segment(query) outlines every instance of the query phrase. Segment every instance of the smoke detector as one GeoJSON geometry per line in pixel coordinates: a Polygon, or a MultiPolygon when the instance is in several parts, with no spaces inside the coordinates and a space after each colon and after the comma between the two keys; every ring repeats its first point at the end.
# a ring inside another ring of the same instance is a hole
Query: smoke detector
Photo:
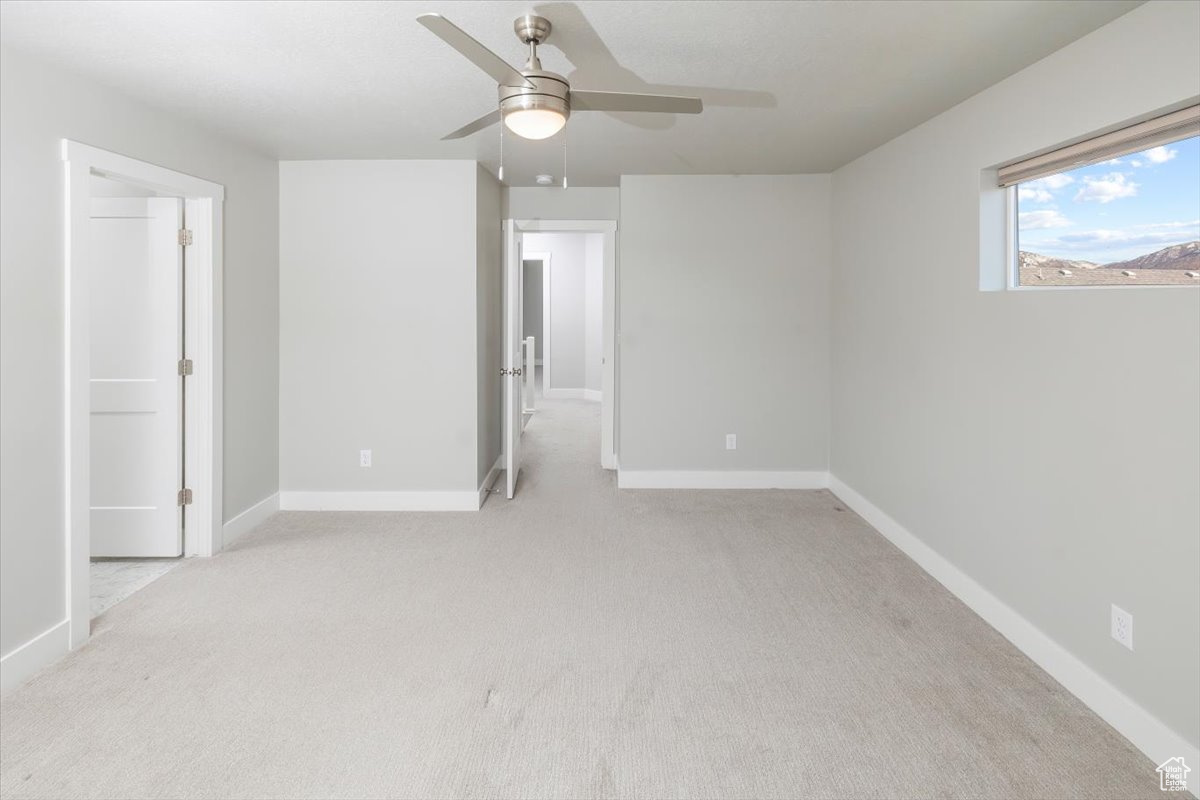
{"type": "Polygon", "coordinates": [[[538,185],[547,186],[554,184],[554,179],[552,175],[546,174],[540,174],[536,176],[536,181],[538,185]]]}

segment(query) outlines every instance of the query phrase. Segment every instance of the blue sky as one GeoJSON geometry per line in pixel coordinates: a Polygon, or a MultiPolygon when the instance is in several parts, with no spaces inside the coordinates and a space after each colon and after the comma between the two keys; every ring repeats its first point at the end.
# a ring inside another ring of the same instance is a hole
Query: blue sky
{"type": "Polygon", "coordinates": [[[1200,239],[1200,136],[1021,184],[1018,188],[1019,249],[1061,258],[1106,263],[1130,259],[1171,245],[1200,239]]]}

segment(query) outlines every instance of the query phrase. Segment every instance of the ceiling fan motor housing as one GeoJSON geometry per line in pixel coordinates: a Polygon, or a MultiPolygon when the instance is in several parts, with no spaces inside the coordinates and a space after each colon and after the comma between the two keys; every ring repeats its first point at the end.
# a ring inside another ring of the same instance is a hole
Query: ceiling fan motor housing
{"type": "Polygon", "coordinates": [[[498,87],[499,103],[503,115],[521,110],[545,110],[560,113],[565,121],[570,115],[569,83],[564,77],[555,73],[542,70],[536,52],[537,45],[545,41],[553,27],[548,19],[535,15],[524,15],[514,20],[514,31],[521,41],[530,46],[529,62],[521,73],[533,86],[506,86],[502,84],[498,87]]]}
{"type": "Polygon", "coordinates": [[[523,70],[522,74],[533,84],[533,88],[517,86],[499,85],[498,90],[500,110],[504,115],[519,110],[543,110],[554,111],[560,114],[566,119],[570,117],[570,93],[569,84],[563,76],[551,72],[536,70],[523,70]]]}

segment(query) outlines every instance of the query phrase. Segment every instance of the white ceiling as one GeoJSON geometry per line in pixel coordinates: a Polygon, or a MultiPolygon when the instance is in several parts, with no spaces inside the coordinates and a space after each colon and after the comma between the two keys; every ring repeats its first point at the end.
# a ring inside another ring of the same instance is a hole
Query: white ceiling
{"type": "MultiPolygon", "coordinates": [[[[616,185],[620,173],[797,173],[830,171],[1134,8],[1139,2],[984,0],[973,2],[507,2],[52,2],[10,0],[0,3],[0,43],[86,75],[283,159],[348,158],[475,158],[495,169],[500,139],[496,127],[460,141],[442,142],[439,137],[496,107],[495,82],[414,21],[419,12],[438,11],[516,66],[523,64],[525,49],[512,32],[512,19],[531,10],[550,18],[555,30],[541,52],[544,68],[566,74],[574,88],[699,95],[707,108],[698,116],[577,112],[567,125],[568,175],[572,185],[616,185]]],[[[538,143],[506,136],[505,171],[510,185],[533,185],[536,173],[563,174],[561,136],[538,143]]]]}

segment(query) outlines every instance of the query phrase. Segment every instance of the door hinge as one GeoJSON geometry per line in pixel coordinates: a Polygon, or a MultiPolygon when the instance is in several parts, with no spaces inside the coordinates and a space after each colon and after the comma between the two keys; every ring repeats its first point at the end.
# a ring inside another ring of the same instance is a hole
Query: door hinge
{"type": "Polygon", "coordinates": [[[190,488],[179,489],[177,497],[177,505],[183,506],[192,504],[193,498],[193,494],[190,488]]]}
{"type": "Polygon", "coordinates": [[[178,244],[182,246],[189,246],[193,244],[193,231],[187,228],[178,230],[178,244]]]}
{"type": "Polygon", "coordinates": [[[179,360],[178,365],[178,374],[181,376],[188,376],[193,374],[193,363],[191,359],[185,359],[187,358],[179,360]]]}

